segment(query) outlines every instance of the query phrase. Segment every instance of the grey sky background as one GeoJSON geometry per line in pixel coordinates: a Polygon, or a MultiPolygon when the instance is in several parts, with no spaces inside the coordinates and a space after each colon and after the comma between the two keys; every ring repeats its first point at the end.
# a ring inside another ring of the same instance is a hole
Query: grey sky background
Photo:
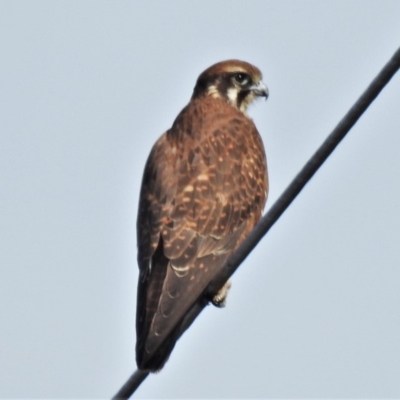
{"type": "MultiPolygon", "coordinates": [[[[136,282],[137,278],[135,221],[142,170],[152,145],[190,98],[198,74],[212,63],[230,58],[240,58],[259,66],[270,91],[270,98],[253,106],[250,113],[266,143],[271,188],[267,208],[269,207],[400,45],[400,1],[31,1],[0,1],[0,398],[107,398],[114,394],[134,370],[136,282]]],[[[179,342],[163,372],[149,377],[136,394],[139,398],[400,397],[400,157],[400,76],[396,76],[280,220],[236,273],[226,309],[208,307],[179,342]]]]}

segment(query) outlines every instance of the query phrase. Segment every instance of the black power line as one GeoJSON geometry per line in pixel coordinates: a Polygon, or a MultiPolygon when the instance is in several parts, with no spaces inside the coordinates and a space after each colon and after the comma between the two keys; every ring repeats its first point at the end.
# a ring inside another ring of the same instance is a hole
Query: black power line
{"type": "MultiPolygon", "coordinates": [[[[187,329],[208,303],[208,299],[213,297],[231,276],[292,202],[353,126],[395,74],[400,68],[400,47],[393,56],[339,123],[301,170],[283,193],[228,260],[220,273],[208,288],[206,293],[203,297],[203,301],[196,302],[185,318],[185,323],[182,329],[182,333],[187,329]]],[[[149,373],[137,370],[128,380],[112,399],[128,399],[146,378],[149,373]]]]}

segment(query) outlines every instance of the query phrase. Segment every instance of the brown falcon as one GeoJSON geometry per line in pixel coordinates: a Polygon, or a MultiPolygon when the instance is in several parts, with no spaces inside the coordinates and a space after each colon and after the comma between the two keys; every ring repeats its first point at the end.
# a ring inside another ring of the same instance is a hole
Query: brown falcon
{"type": "MultiPolygon", "coordinates": [[[[192,305],[201,298],[210,283],[222,268],[229,255],[234,251],[259,220],[266,201],[268,186],[266,158],[261,138],[253,122],[247,115],[247,108],[254,99],[261,96],[268,97],[268,92],[258,68],[246,62],[235,60],[229,60],[212,65],[199,76],[189,103],[178,115],[171,128],[160,137],[153,147],[146,164],[141,189],[137,224],[139,277],[138,288],[136,329],[137,333],[136,356],[138,367],[143,370],[156,371],[162,368],[173,348],[178,337],[186,314],[192,305]]],[[[228,281],[225,286],[212,301],[215,305],[223,306],[229,285],[228,281]]]]}

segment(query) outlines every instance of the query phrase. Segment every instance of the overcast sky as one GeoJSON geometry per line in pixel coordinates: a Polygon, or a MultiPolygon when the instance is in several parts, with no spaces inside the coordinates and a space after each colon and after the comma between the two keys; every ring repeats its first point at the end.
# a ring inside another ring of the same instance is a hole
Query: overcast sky
{"type": "MultiPolygon", "coordinates": [[[[137,277],[135,224],[140,184],[145,161],[153,143],[166,130],[189,99],[198,75],[211,64],[229,58],[243,59],[260,67],[270,91],[269,101],[256,103],[249,112],[261,133],[267,153],[271,188],[267,208],[271,205],[400,45],[400,1],[227,1],[36,1],[0,0],[0,398],[106,398],[112,396],[135,369],[135,317],[137,277]]],[[[400,397],[400,75],[396,75],[308,185],[235,274],[226,309],[207,308],[179,342],[163,371],[148,378],[136,393],[138,398],[400,397]]]]}

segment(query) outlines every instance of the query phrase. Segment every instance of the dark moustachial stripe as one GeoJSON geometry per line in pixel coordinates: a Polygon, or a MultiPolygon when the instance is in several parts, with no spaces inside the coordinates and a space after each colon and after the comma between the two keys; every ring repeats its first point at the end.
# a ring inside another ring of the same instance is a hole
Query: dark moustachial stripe
{"type": "Polygon", "coordinates": [[[249,95],[250,91],[248,90],[243,90],[238,93],[237,102],[237,106],[239,109],[244,99],[249,95]]]}

